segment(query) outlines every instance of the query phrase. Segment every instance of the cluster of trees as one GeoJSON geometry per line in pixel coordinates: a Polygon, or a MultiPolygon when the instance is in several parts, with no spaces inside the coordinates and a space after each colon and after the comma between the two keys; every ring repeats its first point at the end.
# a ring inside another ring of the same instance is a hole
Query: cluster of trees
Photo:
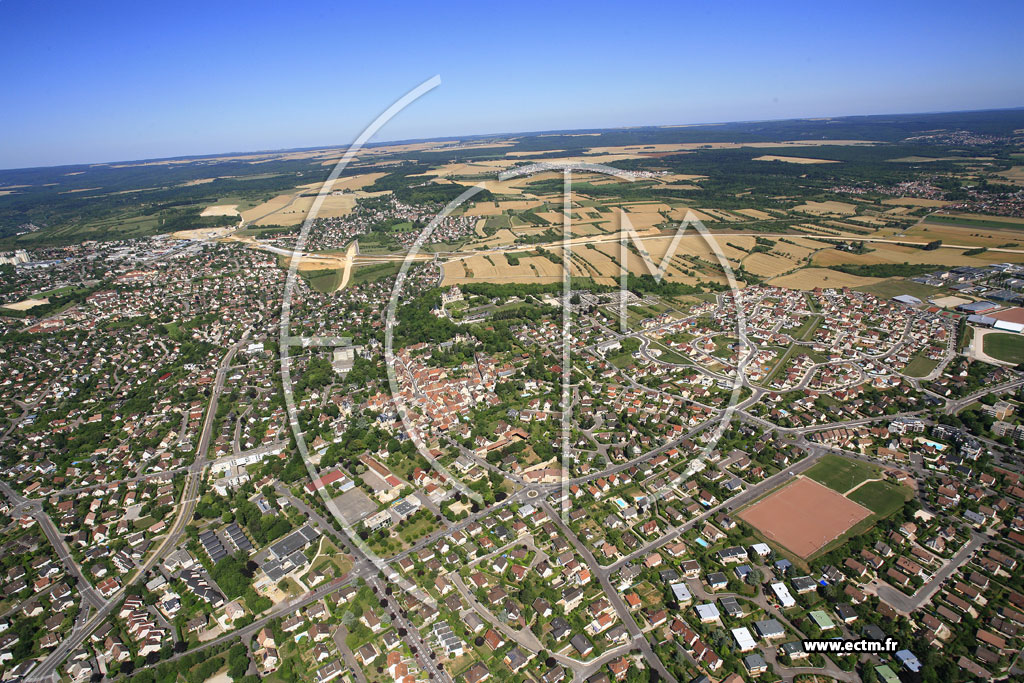
{"type": "Polygon", "coordinates": [[[524,244],[524,245],[555,242],[563,240],[563,233],[552,228],[546,228],[543,233],[524,234],[518,235],[514,241],[515,244],[524,244]]]}
{"type": "Polygon", "coordinates": [[[935,264],[912,264],[906,262],[902,263],[850,264],[831,265],[831,269],[849,274],[867,277],[878,277],[882,278],[895,277],[910,277],[932,272],[938,269],[935,264]]]}
{"type": "Polygon", "coordinates": [[[334,380],[335,374],[331,363],[325,358],[321,356],[314,356],[308,360],[306,367],[303,371],[301,376],[296,384],[298,390],[304,393],[308,391],[320,389],[330,384],[334,380]]]}
{"type": "Polygon", "coordinates": [[[432,311],[440,306],[440,289],[435,289],[427,292],[405,305],[399,307],[396,313],[397,323],[394,332],[394,347],[399,348],[423,342],[436,343],[447,341],[459,333],[459,327],[446,318],[434,315],[432,311]]]}
{"type": "Polygon", "coordinates": [[[264,515],[254,503],[246,499],[235,504],[234,515],[235,519],[243,525],[258,545],[263,546],[285,535],[293,529],[291,522],[282,514],[272,515],[264,515]]]}

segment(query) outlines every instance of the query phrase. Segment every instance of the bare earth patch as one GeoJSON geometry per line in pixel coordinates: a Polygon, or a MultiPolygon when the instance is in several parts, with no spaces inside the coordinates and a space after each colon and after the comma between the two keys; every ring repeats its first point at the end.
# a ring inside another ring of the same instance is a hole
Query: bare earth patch
{"type": "Polygon", "coordinates": [[[207,207],[200,214],[201,217],[223,216],[235,216],[239,215],[236,203],[231,205],[215,205],[207,207]]]}
{"type": "Polygon", "coordinates": [[[3,305],[2,307],[10,310],[21,311],[28,310],[37,306],[50,303],[48,298],[41,298],[37,299],[29,298],[18,302],[3,305]]]}
{"type": "Polygon", "coordinates": [[[802,477],[742,511],[738,516],[756,528],[769,539],[781,545],[803,558],[808,557],[871,514],[870,510],[846,498],[842,495],[806,477],[802,477]]]}
{"type": "Polygon", "coordinates": [[[770,280],[768,284],[785,288],[806,290],[818,287],[826,288],[858,287],[878,283],[884,278],[866,277],[848,274],[840,271],[823,268],[804,268],[795,272],[770,280]]]}

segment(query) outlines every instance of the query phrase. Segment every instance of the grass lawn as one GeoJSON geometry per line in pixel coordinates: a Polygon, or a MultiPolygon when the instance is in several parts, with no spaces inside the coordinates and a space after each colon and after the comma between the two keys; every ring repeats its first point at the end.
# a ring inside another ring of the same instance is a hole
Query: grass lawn
{"type": "Polygon", "coordinates": [[[967,348],[973,339],[974,329],[969,325],[964,325],[957,342],[957,350],[962,351],[967,348]]]}
{"type": "Polygon", "coordinates": [[[485,228],[495,229],[510,228],[511,226],[511,221],[507,215],[501,215],[499,216],[487,216],[485,223],[485,228]]]}
{"type": "Polygon", "coordinates": [[[773,368],[763,379],[758,382],[759,386],[767,387],[771,385],[771,383],[782,370],[785,366],[797,347],[795,344],[789,346],[781,355],[775,366],[773,368]]]}
{"type": "Polygon", "coordinates": [[[911,488],[885,481],[876,481],[866,483],[848,496],[849,499],[867,508],[880,517],[886,517],[898,511],[912,494],[911,488]]]}
{"type": "Polygon", "coordinates": [[[924,356],[915,356],[904,370],[904,374],[914,377],[923,377],[929,374],[938,364],[937,360],[930,359],[924,356]]]}
{"type": "Polygon", "coordinates": [[[823,321],[823,317],[819,315],[812,315],[802,323],[800,327],[795,329],[789,328],[781,331],[791,334],[795,340],[808,340],[823,321]]]}
{"type": "Polygon", "coordinates": [[[983,349],[985,353],[997,359],[1014,363],[1024,363],[1024,335],[1009,333],[989,333],[983,337],[983,349]]]}
{"type": "Polygon", "coordinates": [[[404,541],[410,544],[439,528],[437,523],[432,515],[430,516],[424,516],[407,523],[400,528],[399,535],[404,541]]]}
{"type": "Polygon", "coordinates": [[[737,343],[738,339],[736,337],[728,336],[714,336],[715,349],[712,355],[725,359],[733,352],[729,347],[737,343]]]}
{"type": "Polygon", "coordinates": [[[368,265],[362,265],[355,268],[350,280],[350,285],[354,285],[363,284],[369,282],[374,282],[397,274],[401,268],[402,262],[397,261],[368,265]]]}
{"type": "Polygon", "coordinates": [[[308,275],[308,280],[311,287],[316,290],[322,292],[327,293],[335,291],[341,284],[343,277],[343,271],[340,269],[328,269],[330,270],[316,271],[308,275]]]}
{"type": "Polygon", "coordinates": [[[627,351],[621,351],[613,355],[607,357],[608,362],[620,369],[626,368],[635,363],[635,361],[631,353],[627,351]]]}
{"type": "Polygon", "coordinates": [[[840,493],[844,493],[858,484],[868,479],[875,478],[881,469],[870,464],[830,454],[824,456],[821,460],[805,472],[806,476],[840,493]]]}
{"type": "Polygon", "coordinates": [[[658,358],[663,361],[678,364],[684,364],[691,363],[690,359],[667,347],[657,342],[652,342],[649,349],[653,350],[656,349],[662,352],[658,358]]]}
{"type": "Polygon", "coordinates": [[[909,487],[905,487],[885,481],[878,481],[865,484],[849,495],[849,499],[868,508],[873,513],[856,524],[839,537],[828,543],[817,551],[812,557],[824,555],[843,545],[851,538],[867,533],[878,521],[895,513],[902,507],[903,503],[914,494],[909,487]]]}

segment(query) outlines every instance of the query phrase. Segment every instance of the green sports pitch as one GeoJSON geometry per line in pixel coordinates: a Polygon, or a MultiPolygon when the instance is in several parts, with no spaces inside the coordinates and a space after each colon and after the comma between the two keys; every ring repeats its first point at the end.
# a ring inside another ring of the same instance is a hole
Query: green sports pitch
{"type": "Polygon", "coordinates": [[[840,493],[845,493],[860,483],[880,476],[880,468],[870,464],[830,454],[825,456],[803,474],[808,477],[840,493]]]}

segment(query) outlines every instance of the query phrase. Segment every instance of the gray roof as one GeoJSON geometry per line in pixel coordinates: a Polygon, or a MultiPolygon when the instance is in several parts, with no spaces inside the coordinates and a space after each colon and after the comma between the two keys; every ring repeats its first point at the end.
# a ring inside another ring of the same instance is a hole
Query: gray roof
{"type": "Polygon", "coordinates": [[[307,524],[301,527],[276,543],[270,546],[270,552],[277,558],[282,558],[290,555],[303,548],[318,537],[321,534],[307,524]]]}

